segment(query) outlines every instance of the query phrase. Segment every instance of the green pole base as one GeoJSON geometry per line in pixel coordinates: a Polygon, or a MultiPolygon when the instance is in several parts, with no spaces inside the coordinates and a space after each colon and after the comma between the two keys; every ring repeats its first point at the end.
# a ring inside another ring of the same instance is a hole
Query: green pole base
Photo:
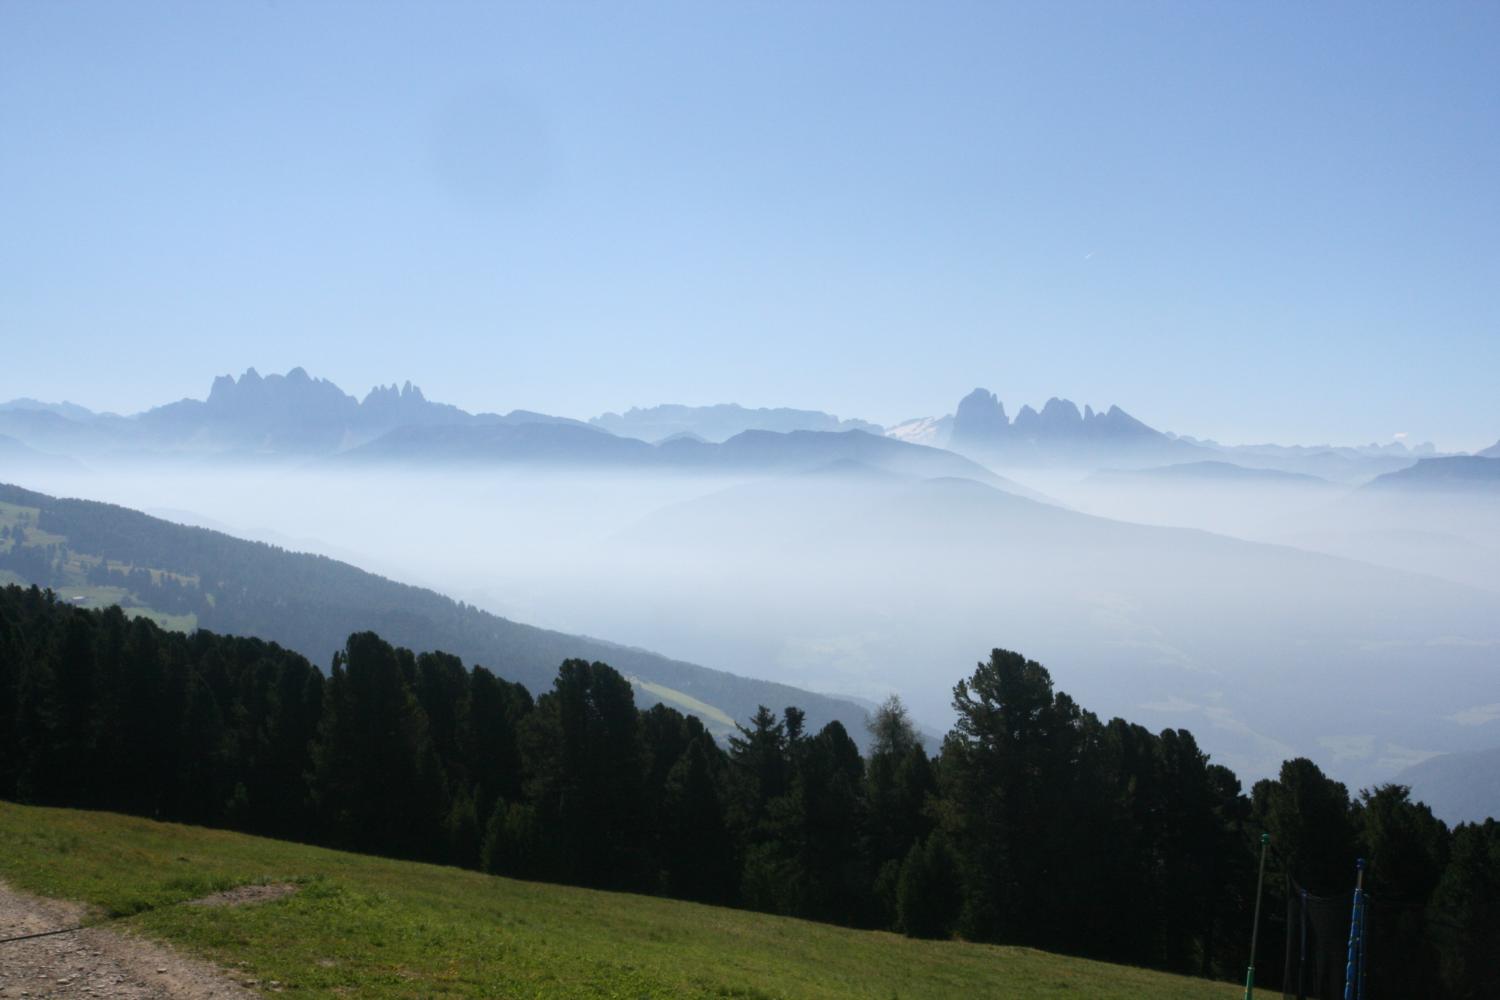
{"type": "Polygon", "coordinates": [[[1253,966],[1248,966],[1247,973],[1244,1000],[1253,1000],[1254,984],[1254,970],[1253,966]]]}

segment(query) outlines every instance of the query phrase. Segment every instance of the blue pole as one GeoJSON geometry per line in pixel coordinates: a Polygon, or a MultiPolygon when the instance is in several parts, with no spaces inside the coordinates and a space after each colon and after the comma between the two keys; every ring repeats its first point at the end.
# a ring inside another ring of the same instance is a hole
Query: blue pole
{"type": "Polygon", "coordinates": [[[1359,1000],[1365,1000],[1366,992],[1366,962],[1368,951],[1368,925],[1367,920],[1369,900],[1367,896],[1362,898],[1360,912],[1360,931],[1361,943],[1359,955],[1359,982],[1358,996],[1359,1000]]]}
{"type": "Polygon", "coordinates": [[[1357,862],[1357,875],[1353,898],[1349,938],[1346,959],[1346,973],[1343,1000],[1356,1000],[1355,990],[1362,948],[1360,925],[1363,892],[1362,888],[1365,869],[1365,860],[1361,857],[1357,862]]]}

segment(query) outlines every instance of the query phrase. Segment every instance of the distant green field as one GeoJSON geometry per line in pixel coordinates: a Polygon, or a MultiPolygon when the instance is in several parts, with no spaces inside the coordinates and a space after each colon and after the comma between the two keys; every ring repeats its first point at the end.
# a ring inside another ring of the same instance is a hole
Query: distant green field
{"type": "Polygon", "coordinates": [[[133,914],[116,925],[173,942],[234,969],[235,975],[308,997],[705,998],[1087,998],[1091,1000],[1230,998],[1240,995],[1233,986],[1013,948],[923,941],[695,904],[508,880],[452,869],[366,857],[240,835],[107,814],[0,804],[0,877],[29,892],[88,901],[105,913],[133,914]],[[273,902],[235,909],[167,906],[237,884],[290,880],[302,883],[301,893],[273,902]]]}
{"type": "Polygon", "coordinates": [[[682,692],[632,676],[629,680],[636,689],[646,692],[665,703],[686,713],[696,715],[715,733],[733,733],[735,729],[735,720],[722,710],[682,692]]]}
{"type": "MultiPolygon", "coordinates": [[[[88,571],[99,563],[99,559],[70,552],[63,568],[64,583],[54,587],[63,600],[82,608],[97,609],[118,605],[130,617],[146,617],[163,628],[175,631],[191,632],[198,627],[196,614],[171,614],[157,610],[142,602],[126,588],[117,586],[98,586],[88,582],[88,571]]],[[[31,547],[67,543],[65,536],[48,533],[38,528],[39,509],[0,502],[0,527],[21,527],[25,529],[25,544],[31,547]]],[[[196,583],[196,578],[150,568],[153,581],[166,576],[181,581],[196,583]]],[[[28,582],[10,571],[0,569],[0,585],[28,582]]],[[[0,553],[16,546],[15,540],[7,539],[0,543],[0,553]]],[[[132,566],[112,561],[111,568],[128,572],[132,566]]]]}
{"type": "MultiPolygon", "coordinates": [[[[38,528],[39,509],[0,502],[0,526],[20,526],[27,529],[27,543],[33,545],[49,545],[67,541],[64,537],[42,531],[38,528]]],[[[0,544],[7,548],[15,543],[8,541],[0,544]]]]}

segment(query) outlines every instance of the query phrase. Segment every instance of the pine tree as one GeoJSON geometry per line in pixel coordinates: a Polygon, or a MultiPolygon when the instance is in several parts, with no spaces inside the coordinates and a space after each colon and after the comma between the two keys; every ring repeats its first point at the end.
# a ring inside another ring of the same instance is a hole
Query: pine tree
{"type": "Polygon", "coordinates": [[[327,837],[342,846],[410,857],[438,858],[442,855],[441,825],[448,806],[444,777],[429,737],[426,717],[406,680],[415,673],[408,652],[394,649],[372,633],[352,634],[342,654],[337,657],[327,686],[322,724],[313,758],[311,784],[327,837]]]}
{"type": "Polygon", "coordinates": [[[631,683],[607,665],[571,659],[562,664],[552,690],[540,698],[522,727],[522,750],[526,776],[525,793],[537,809],[538,821],[549,833],[546,875],[559,880],[609,888],[644,888],[649,879],[649,852],[643,820],[643,750],[631,683]]]}

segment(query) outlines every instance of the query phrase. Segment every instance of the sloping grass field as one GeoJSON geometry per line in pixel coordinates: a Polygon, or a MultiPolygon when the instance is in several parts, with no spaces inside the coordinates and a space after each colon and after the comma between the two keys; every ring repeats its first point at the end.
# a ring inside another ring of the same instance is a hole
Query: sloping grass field
{"type": "Polygon", "coordinates": [[[170,942],[229,968],[239,981],[309,997],[702,998],[1069,998],[1095,1000],[1229,1000],[1241,993],[1234,986],[1008,947],[922,941],[690,903],[516,881],[448,868],[368,857],[236,834],[109,814],[0,804],[0,877],[21,890],[93,903],[100,915],[125,915],[112,926],[170,942]],[[171,905],[241,884],[299,882],[300,892],[272,902],[231,909],[171,905]]]}

